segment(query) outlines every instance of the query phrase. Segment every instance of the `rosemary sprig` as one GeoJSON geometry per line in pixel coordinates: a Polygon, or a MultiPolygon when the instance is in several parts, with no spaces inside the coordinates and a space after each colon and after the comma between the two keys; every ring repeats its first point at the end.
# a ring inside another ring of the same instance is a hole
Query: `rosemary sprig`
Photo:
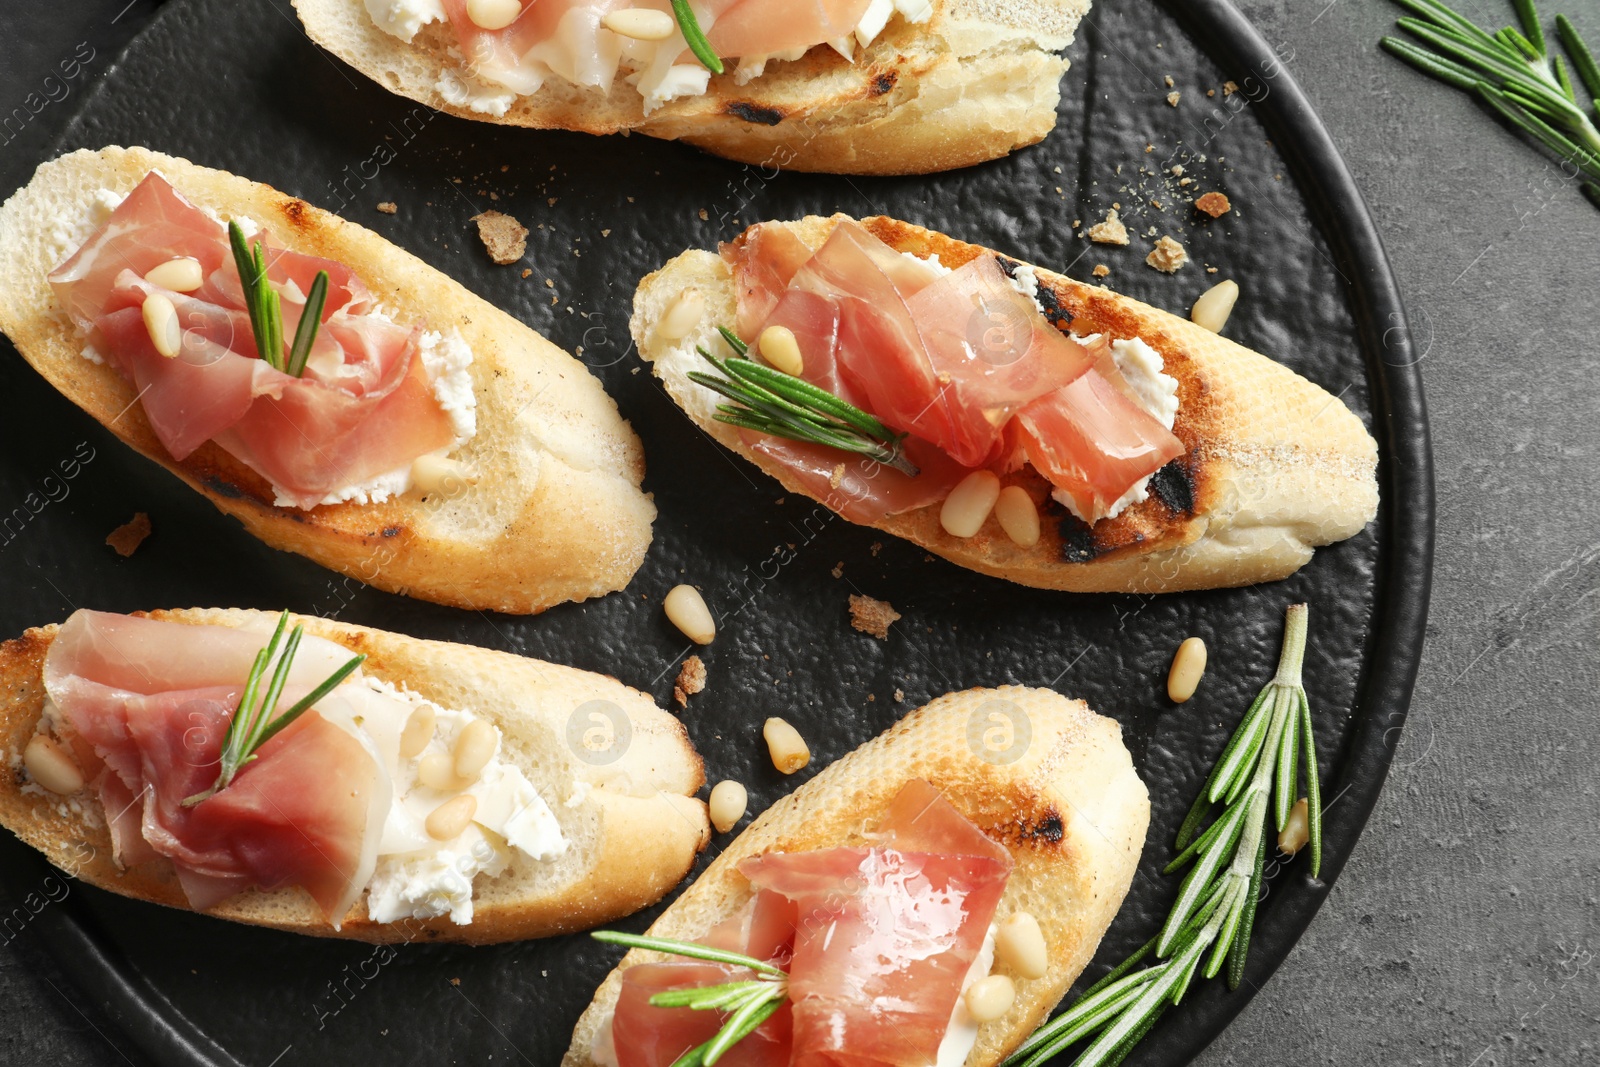
{"type": "Polygon", "coordinates": [[[271,367],[298,378],[303,376],[307,359],[320,326],[330,278],[326,271],[319,271],[313,282],[287,358],[284,354],[284,337],[281,296],[270,286],[262,243],[258,241],[250,248],[237,220],[230,220],[228,228],[231,248],[240,279],[258,353],[271,367]]]}
{"type": "Polygon", "coordinates": [[[672,1067],[712,1067],[732,1047],[755,1030],[780,1008],[787,997],[787,975],[781,968],[753,957],[692,942],[650,937],[603,930],[591,933],[592,938],[603,942],[743,967],[758,973],[756,979],[666,991],[652,995],[649,1004],[662,1008],[685,1007],[697,1010],[718,1010],[728,1015],[722,1026],[711,1039],[687,1051],[675,1061],[672,1067]]]}
{"type": "Polygon", "coordinates": [[[747,358],[748,346],[724,326],[718,329],[737,355],[726,359],[715,358],[703,346],[696,349],[722,376],[697,371],[689,372],[688,378],[733,401],[717,406],[716,420],[758,432],[864,455],[913,477],[920,472],[903,451],[903,437],[869,414],[809,382],[747,358]]]}
{"type": "Polygon", "coordinates": [[[1434,77],[1477,96],[1507,120],[1574,167],[1584,178],[1584,192],[1600,206],[1600,131],[1588,111],[1600,117],[1600,67],[1566,15],[1555,16],[1557,35],[1590,98],[1588,109],[1580,104],[1563,55],[1551,53],[1533,0],[1511,0],[1521,25],[1489,33],[1437,0],[1394,0],[1418,17],[1401,17],[1396,24],[1429,48],[1401,38],[1383,37],[1380,47],[1434,77]]]}
{"type": "Polygon", "coordinates": [[[671,0],[672,9],[682,34],[692,53],[711,73],[719,75],[724,73],[724,65],[711,46],[687,0],[671,0]]]}
{"type": "Polygon", "coordinates": [[[220,757],[221,768],[217,779],[209,789],[185,798],[181,803],[185,808],[197,805],[227,787],[239,771],[255,758],[259,748],[293,722],[336,687],[366,659],[364,653],[354,656],[302,699],[280,715],[272,716],[289,674],[292,662],[303,636],[303,626],[297,624],[284,642],[284,632],[290,615],[284,610],[268,644],[258,652],[225,736],[220,757]],[[275,658],[276,665],[264,691],[261,684],[275,658]]]}
{"type": "Polygon", "coordinates": [[[1180,1002],[1196,973],[1212,979],[1226,966],[1229,986],[1236,989],[1242,978],[1264,870],[1267,843],[1266,823],[1269,807],[1281,832],[1295,804],[1297,765],[1303,755],[1306,771],[1312,876],[1319,874],[1321,851],[1320,791],[1310,708],[1301,679],[1308,625],[1308,608],[1302,604],[1289,607],[1278,671],[1245,714],[1176,837],[1177,856],[1166,868],[1168,874],[1194,863],[1160,933],[1083,994],[1071,1008],[1042,1027],[1009,1056],[1002,1067],[1037,1067],[1076,1043],[1093,1038],[1071,1067],[1106,1067],[1120,1063],[1169,1007],[1180,1002]],[[1224,812],[1201,830],[1219,803],[1224,812]],[[1158,962],[1136,970],[1152,954],[1158,962]]]}

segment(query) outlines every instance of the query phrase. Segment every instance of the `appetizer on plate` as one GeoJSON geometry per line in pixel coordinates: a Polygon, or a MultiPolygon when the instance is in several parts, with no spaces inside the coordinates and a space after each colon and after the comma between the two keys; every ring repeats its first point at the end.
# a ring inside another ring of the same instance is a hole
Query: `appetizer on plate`
{"type": "Polygon", "coordinates": [[[85,611],[0,646],[0,742],[12,769],[0,787],[0,824],[87,883],[134,898],[300,933],[384,942],[428,939],[488,943],[576,930],[630,913],[657,900],[682,878],[709,837],[701,762],[678,721],[614,679],[499,652],[414,638],[323,620],[243,610],[190,610],[124,615],[85,611]]]}
{"type": "Polygon", "coordinates": [[[651,1003],[659,994],[753,980],[739,991],[770,1014],[720,1061],[752,1067],[840,1063],[871,1065],[995,1065],[1045,1018],[1089,960],[1126,894],[1142,850],[1149,817],[1149,800],[1115,722],[1049,690],[1004,687],[951,694],[934,701],[828,768],[757,818],[651,926],[646,937],[696,943],[748,956],[756,968],[634,949],[607,978],[576,1028],[564,1067],[668,1067],[718,1033],[726,1020],[717,1011],[651,1003]]]}
{"type": "Polygon", "coordinates": [[[873,174],[932,173],[999,157],[1044,138],[1055,125],[1063,58],[1090,0],[698,0],[293,0],[310,38],[390,91],[459,116],[514,125],[604,134],[630,131],[684,141],[730,159],[797,170],[873,174]]]}
{"type": "Polygon", "coordinates": [[[74,152],[41,166],[32,181],[0,207],[0,326],[46,380],[130,445],[175,474],[264,541],[380,588],[454,606],[524,613],[622,588],[636,571],[650,542],[654,507],[640,490],[644,462],[637,437],[587,368],[521,324],[372,232],[265,186],[142,148],[74,152]]]}
{"type": "Polygon", "coordinates": [[[1078,591],[1157,592],[1241,585],[1286,577],[1308,562],[1314,549],[1360,533],[1377,511],[1376,444],[1361,422],[1337,397],[1277,363],[1183,319],[1112,293],[909,224],[881,217],[858,221],[838,216],[753,226],[718,253],[689,250],[643,280],[636,294],[631,329],[640,353],[677,403],[702,429],[782,482],[854,521],[898,535],[967,568],[1037,587],[1078,591]]]}

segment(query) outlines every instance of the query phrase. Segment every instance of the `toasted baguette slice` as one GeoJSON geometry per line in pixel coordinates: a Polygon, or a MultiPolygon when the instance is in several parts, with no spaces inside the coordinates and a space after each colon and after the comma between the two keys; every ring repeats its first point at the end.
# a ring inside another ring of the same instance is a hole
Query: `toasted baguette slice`
{"type": "MultiPolygon", "coordinates": [[[[1243,585],[1286,577],[1311,560],[1313,549],[1360,533],[1377,511],[1376,444],[1361,422],[1338,398],[1279,364],[1182,318],[1037,267],[1040,301],[1056,323],[1082,335],[1105,333],[1114,338],[1141,338],[1163,357],[1166,373],[1179,381],[1175,433],[1188,452],[1153,478],[1148,500],[1088,527],[1049,500],[1049,484],[1029,466],[1003,480],[1027,488],[1047,521],[1038,544],[1025,548],[1011,542],[992,517],[974,538],[955,538],[942,529],[938,504],[887,518],[876,526],[970,569],[1035,587],[1085,592],[1149,593],[1243,585]]],[[[737,429],[701,416],[707,406],[689,401],[704,389],[684,377],[689,370],[704,369],[694,347],[717,351],[716,325],[734,323],[736,299],[729,266],[715,253],[688,250],[640,282],[630,326],[639,350],[674,399],[710,435],[772,475],[793,492],[806,492],[785,467],[745,446],[737,429]],[[692,286],[706,296],[706,314],[693,332],[679,343],[662,340],[654,325],[683,291],[692,286]]],[[[991,251],[883,216],[862,220],[868,230],[901,252],[937,256],[952,269],[991,251]]],[[[786,223],[817,248],[845,215],[786,223]]]]}
{"type": "Polygon", "coordinates": [[[69,153],[40,167],[32,181],[0,207],[0,327],[46,380],[127,443],[172,472],[267,543],[383,589],[458,607],[527,613],[621,589],[636,571],[650,543],[655,508],[640,490],[644,467],[641,444],[608,395],[582,364],[512,318],[376,234],[267,186],[140,148],[69,153]],[[346,503],[305,510],[275,506],[267,480],[210,441],[180,463],[172,459],[147,422],[133,386],[111,367],[82,357],[82,340],[60,309],[45,276],[75,249],[73,233],[99,189],[125,193],[156,168],[190,200],[223,216],[249,216],[294,248],[352,266],[397,321],[457,330],[475,353],[471,374],[477,405],[477,434],[454,454],[478,476],[477,484],[424,498],[412,493],[375,504],[346,503]]]}
{"type": "MultiPolygon", "coordinates": [[[[459,927],[446,918],[379,924],[367,919],[364,897],[336,932],[303,890],[247,891],[206,912],[216,917],[305,934],[383,942],[412,941],[502,942],[581,929],[634,912],[658,900],[685,875],[710,836],[705,804],[694,796],[704,782],[703,765],[680,722],[654,705],[648,696],[602,675],[472,646],[418,639],[313,617],[295,617],[306,631],[367,655],[362,671],[449,708],[468,710],[493,722],[503,734],[503,751],[547,801],[570,845],[565,855],[539,863],[519,854],[504,874],[476,879],[474,920],[459,927]],[[606,701],[627,716],[629,744],[607,765],[586,762],[569,741],[569,716],[590,701],[606,701]]],[[[0,823],[63,870],[92,885],[136,899],[187,909],[186,900],[170,865],[160,860],[119,871],[113,860],[110,836],[92,787],[66,799],[32,784],[19,758],[43,713],[43,659],[59,627],[51,624],[0,645],[0,745],[13,771],[0,778],[0,823]]],[[[236,609],[153,611],[148,617],[190,624],[271,625],[270,613],[236,609]]]]}
{"type": "Polygon", "coordinates": [[[743,86],[737,84],[733,62],[726,74],[712,78],[706,94],[673,100],[645,116],[641,94],[620,75],[609,91],[579,88],[555,77],[497,117],[450,101],[440,91],[441,78],[467,77],[452,28],[443,22],[426,26],[407,44],[376,26],[363,0],[292,0],[311,39],[388,90],[459,117],[527,127],[568,129],[597,134],[631,132],[684,141],[733,160],[797,170],[860,174],[910,174],[938,172],[997,158],[1043,139],[1054,128],[1061,80],[1069,63],[1058,54],[1069,45],[1090,0],[932,0],[933,16],[917,25],[895,15],[882,34],[850,63],[827,45],[814,48],[798,61],[769,63],[764,73],[743,86]]]}
{"type": "MultiPolygon", "coordinates": [[[[1033,913],[1046,937],[1051,963],[1046,976],[1033,980],[1016,979],[1016,1002],[1003,1019],[984,1025],[965,1067],[993,1067],[1044,1021],[1091,958],[1131,884],[1145,840],[1150,811],[1148,797],[1114,721],[1050,690],[1010,686],[951,693],[910,714],[893,728],[833,764],[754,820],[648,929],[650,936],[694,940],[734,913],[751,895],[747,880],[735,868],[743,859],[770,851],[799,851],[860,844],[904,783],[918,777],[935,785],[962,814],[1011,851],[1016,863],[996,913],[996,923],[1019,909],[1033,913]],[[1003,751],[985,743],[985,731],[1006,726],[1011,725],[1003,751]]],[[[669,957],[632,949],[606,979],[577,1026],[562,1067],[590,1066],[595,1036],[609,1021],[626,967],[669,957]]]]}

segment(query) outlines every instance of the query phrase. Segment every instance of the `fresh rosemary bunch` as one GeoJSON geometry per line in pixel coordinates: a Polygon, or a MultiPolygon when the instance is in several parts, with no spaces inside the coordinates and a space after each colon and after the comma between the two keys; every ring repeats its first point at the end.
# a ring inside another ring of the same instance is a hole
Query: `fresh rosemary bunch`
{"type": "Polygon", "coordinates": [[[303,626],[297,624],[284,641],[289,612],[284,611],[269,642],[257,655],[225,736],[220,757],[221,768],[215,783],[208,789],[184,799],[181,803],[185,808],[197,805],[227,787],[239,771],[255,758],[260,747],[292,723],[337,686],[365,660],[365,655],[354,656],[303,698],[279,716],[272,717],[303,635],[303,626]],[[276,666],[263,691],[261,684],[275,658],[276,666]]]}
{"type": "Polygon", "coordinates": [[[1289,607],[1278,672],[1250,707],[1180,829],[1175,845],[1180,854],[1165,868],[1169,874],[1193,862],[1161,932],[1087,991],[1070,1009],[1038,1030],[1005,1061],[1003,1067],[1037,1067],[1079,1041],[1093,1038],[1071,1067],[1098,1067],[1120,1063],[1166,1010],[1181,1000],[1204,959],[1203,977],[1214,978],[1226,963],[1229,988],[1237,988],[1243,974],[1257,902],[1260,898],[1267,844],[1266,823],[1269,807],[1281,832],[1295,807],[1297,764],[1305,757],[1311,876],[1319,874],[1321,846],[1320,793],[1310,709],[1301,678],[1308,624],[1308,608],[1302,604],[1289,607]],[[1201,833],[1201,826],[1219,803],[1223,813],[1201,833]],[[1152,952],[1159,962],[1135,970],[1152,952]]]}
{"type": "Polygon", "coordinates": [[[298,378],[303,376],[307,359],[320,326],[330,278],[326,271],[319,271],[312,284],[288,354],[285,359],[281,297],[270,285],[262,244],[258,241],[250,248],[237,221],[230,221],[228,228],[231,248],[240,278],[258,352],[271,367],[298,378]]]}
{"type": "Polygon", "coordinates": [[[1580,104],[1563,56],[1551,53],[1533,0],[1511,0],[1522,25],[1489,33],[1437,0],[1394,0],[1418,17],[1401,17],[1397,24],[1429,48],[1395,36],[1381,39],[1381,47],[1428,74],[1480,97],[1503,117],[1569,163],[1584,177],[1584,192],[1600,207],[1600,132],[1589,112],[1600,118],[1600,66],[1570,20],[1559,13],[1554,20],[1557,33],[1590,100],[1587,108],[1580,104]]]}
{"type": "Polygon", "coordinates": [[[775,1013],[787,998],[787,975],[781,968],[746,955],[717,949],[693,942],[656,938],[602,930],[591,933],[592,938],[603,942],[743,967],[756,973],[758,978],[708,986],[665,991],[652,996],[649,1003],[662,1008],[685,1007],[697,1010],[716,1010],[727,1014],[723,1025],[710,1040],[687,1051],[674,1062],[672,1067],[714,1067],[721,1056],[775,1013]]]}
{"type": "Polygon", "coordinates": [[[726,359],[715,358],[703,346],[696,349],[722,376],[697,371],[689,372],[688,377],[734,402],[718,406],[715,417],[718,421],[759,432],[860,454],[914,477],[920,472],[903,451],[904,434],[898,434],[871,415],[804,380],[748,358],[748,346],[724,326],[717,329],[737,355],[726,359]]]}
{"type": "Polygon", "coordinates": [[[724,65],[711,46],[687,0],[670,0],[673,12],[682,34],[692,53],[711,73],[719,75],[724,73],[724,65]]]}

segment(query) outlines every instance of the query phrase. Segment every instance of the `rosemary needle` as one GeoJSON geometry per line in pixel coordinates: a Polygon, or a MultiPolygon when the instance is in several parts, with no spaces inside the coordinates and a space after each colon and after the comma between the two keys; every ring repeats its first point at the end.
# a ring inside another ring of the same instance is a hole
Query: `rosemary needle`
{"type": "Polygon", "coordinates": [[[273,368],[298,378],[303,376],[306,363],[320,326],[330,278],[326,271],[318,271],[311,287],[286,360],[284,353],[282,302],[279,293],[271,287],[261,241],[249,246],[238,221],[232,220],[228,224],[229,239],[258,353],[273,368]]]}
{"type": "Polygon", "coordinates": [[[225,789],[244,766],[254,759],[259,748],[296,720],[348,677],[366,659],[365,655],[356,655],[290,708],[277,716],[272,715],[287,681],[293,660],[303,636],[303,626],[297,624],[284,640],[289,615],[286,610],[280,616],[274,632],[267,645],[258,652],[224,738],[220,759],[219,776],[211,787],[182,801],[183,807],[192,807],[225,789]],[[260,685],[275,660],[276,665],[264,691],[260,685]]]}
{"type": "Polygon", "coordinates": [[[711,46],[687,0],[670,0],[673,12],[682,34],[692,53],[711,73],[719,75],[724,73],[724,65],[711,46]]]}
{"type": "Polygon", "coordinates": [[[1429,75],[1472,94],[1573,168],[1571,176],[1584,178],[1583,191],[1600,206],[1600,131],[1593,118],[1600,115],[1600,66],[1570,20],[1564,15],[1555,16],[1556,34],[1590,100],[1586,109],[1581,103],[1562,54],[1552,54],[1533,0],[1511,0],[1521,25],[1488,32],[1437,0],[1394,0],[1416,17],[1401,17],[1396,24],[1422,44],[1396,37],[1383,37],[1380,47],[1429,75]]]}
{"type": "Polygon", "coordinates": [[[1269,813],[1281,832],[1292,810],[1299,763],[1303,758],[1308,797],[1310,874],[1319,874],[1321,849],[1320,794],[1310,708],[1301,679],[1309,615],[1304,604],[1289,607],[1277,673],[1248,709],[1176,837],[1177,857],[1166,867],[1169,874],[1193,863],[1161,932],[1085,992],[1068,1010],[1039,1029],[1009,1056],[1002,1067],[1037,1067],[1081,1041],[1090,1041],[1072,1067],[1110,1067],[1121,1062],[1168,1008],[1182,999],[1197,973],[1208,980],[1226,968],[1229,987],[1236,989],[1242,978],[1264,875],[1269,813]],[[1202,828],[1219,803],[1225,810],[1208,827],[1202,828]],[[1153,955],[1157,962],[1138,967],[1153,955]]]}

